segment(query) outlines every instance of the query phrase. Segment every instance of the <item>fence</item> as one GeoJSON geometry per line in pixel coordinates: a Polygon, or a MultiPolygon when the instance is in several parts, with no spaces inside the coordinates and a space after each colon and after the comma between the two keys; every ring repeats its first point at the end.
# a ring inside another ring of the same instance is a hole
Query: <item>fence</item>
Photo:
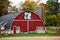
{"type": "Polygon", "coordinates": [[[60,27],[45,27],[46,29],[51,30],[60,30],[60,27]]]}

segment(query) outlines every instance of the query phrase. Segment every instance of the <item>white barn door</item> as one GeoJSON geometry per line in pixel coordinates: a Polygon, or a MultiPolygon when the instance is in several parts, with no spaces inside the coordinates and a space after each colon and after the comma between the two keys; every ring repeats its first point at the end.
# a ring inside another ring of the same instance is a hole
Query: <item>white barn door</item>
{"type": "Polygon", "coordinates": [[[16,33],[20,33],[20,27],[16,27],[16,33]]]}
{"type": "Polygon", "coordinates": [[[36,28],[36,32],[39,33],[45,33],[44,29],[45,28],[41,26],[37,26],[36,28]]]}

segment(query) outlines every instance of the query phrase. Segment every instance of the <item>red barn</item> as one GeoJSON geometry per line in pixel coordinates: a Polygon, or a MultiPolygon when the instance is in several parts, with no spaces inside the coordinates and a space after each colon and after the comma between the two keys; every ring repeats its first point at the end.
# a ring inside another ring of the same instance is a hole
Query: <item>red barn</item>
{"type": "Polygon", "coordinates": [[[35,33],[39,32],[40,33],[44,30],[44,26],[43,21],[38,15],[33,12],[29,11],[24,11],[26,12],[23,12],[16,17],[13,21],[11,27],[11,31],[12,29],[14,33],[35,33]]]}

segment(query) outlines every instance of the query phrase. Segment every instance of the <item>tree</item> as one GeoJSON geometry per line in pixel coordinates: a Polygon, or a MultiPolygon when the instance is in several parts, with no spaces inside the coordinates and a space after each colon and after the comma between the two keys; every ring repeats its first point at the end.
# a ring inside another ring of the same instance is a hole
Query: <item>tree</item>
{"type": "Polygon", "coordinates": [[[45,22],[46,26],[58,26],[59,22],[59,21],[56,15],[50,15],[47,17],[46,15],[45,22]]]}
{"type": "Polygon", "coordinates": [[[58,3],[59,5],[58,11],[60,14],[60,3],[58,3]]]}
{"type": "Polygon", "coordinates": [[[60,20],[59,22],[60,18],[60,15],[58,14],[59,6],[58,0],[48,0],[47,3],[47,11],[44,16],[45,18],[44,19],[45,21],[44,22],[46,26],[60,26],[60,20]]]}
{"type": "Polygon", "coordinates": [[[59,21],[59,27],[60,25],[60,12],[59,14],[58,12],[57,17],[59,21]]]}
{"type": "Polygon", "coordinates": [[[43,3],[41,3],[38,5],[44,7],[44,11],[45,10],[47,9],[47,5],[43,3]]]}
{"type": "Polygon", "coordinates": [[[7,14],[7,7],[9,6],[10,2],[7,0],[0,0],[0,16],[7,14]]]}
{"type": "Polygon", "coordinates": [[[34,6],[36,6],[40,0],[39,0],[36,2],[28,0],[26,0],[24,4],[22,6],[23,10],[28,10],[26,9],[33,10],[34,8],[34,6]]]}
{"type": "Polygon", "coordinates": [[[11,13],[12,11],[12,13],[17,12],[18,12],[18,8],[15,6],[13,6],[12,9],[11,13]]]}
{"type": "Polygon", "coordinates": [[[59,6],[58,4],[58,0],[48,0],[47,3],[47,10],[48,10],[53,14],[57,14],[59,6]]]}

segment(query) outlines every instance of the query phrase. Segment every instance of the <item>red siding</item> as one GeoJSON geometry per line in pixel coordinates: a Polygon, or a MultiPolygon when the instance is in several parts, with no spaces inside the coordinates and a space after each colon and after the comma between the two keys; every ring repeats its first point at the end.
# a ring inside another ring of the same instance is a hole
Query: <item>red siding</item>
{"type": "Polygon", "coordinates": [[[20,22],[14,21],[12,25],[12,28],[14,26],[19,27],[20,25],[21,32],[27,32],[27,22],[25,21],[18,21],[20,22]]]}
{"type": "Polygon", "coordinates": [[[25,21],[20,22],[21,26],[20,24],[21,28],[20,26],[21,29],[21,32],[27,32],[27,22],[25,21]]]}
{"type": "MultiPolygon", "coordinates": [[[[32,12],[31,11],[32,19],[33,20],[41,20],[38,15],[37,15],[32,12]]],[[[24,13],[26,12],[24,12],[22,13],[15,18],[15,20],[24,20],[24,13]]]]}
{"type": "Polygon", "coordinates": [[[30,21],[29,24],[29,31],[35,31],[37,26],[41,26],[39,27],[43,26],[43,25],[42,21],[30,21]]]}
{"type": "Polygon", "coordinates": [[[22,13],[18,15],[15,19],[16,21],[16,19],[19,20],[24,20],[24,13],[26,12],[22,12],[22,13]]]}
{"type": "MultiPolygon", "coordinates": [[[[43,22],[40,17],[34,13],[32,12],[31,11],[32,19],[30,20],[40,20],[42,21],[32,21],[28,20],[29,25],[28,23],[29,26],[27,26],[27,21],[13,21],[11,29],[15,31],[14,32],[15,34],[16,30],[14,26],[18,27],[19,25],[20,27],[20,31],[22,32],[35,31],[37,26],[41,26],[39,27],[44,26],[43,22]],[[29,30],[28,31],[28,29],[29,29],[29,30]]],[[[17,16],[14,20],[25,20],[24,17],[24,13],[26,12],[23,12],[17,16]]]]}
{"type": "Polygon", "coordinates": [[[32,14],[32,20],[41,20],[38,15],[34,14],[36,13],[31,12],[32,14]]]}

